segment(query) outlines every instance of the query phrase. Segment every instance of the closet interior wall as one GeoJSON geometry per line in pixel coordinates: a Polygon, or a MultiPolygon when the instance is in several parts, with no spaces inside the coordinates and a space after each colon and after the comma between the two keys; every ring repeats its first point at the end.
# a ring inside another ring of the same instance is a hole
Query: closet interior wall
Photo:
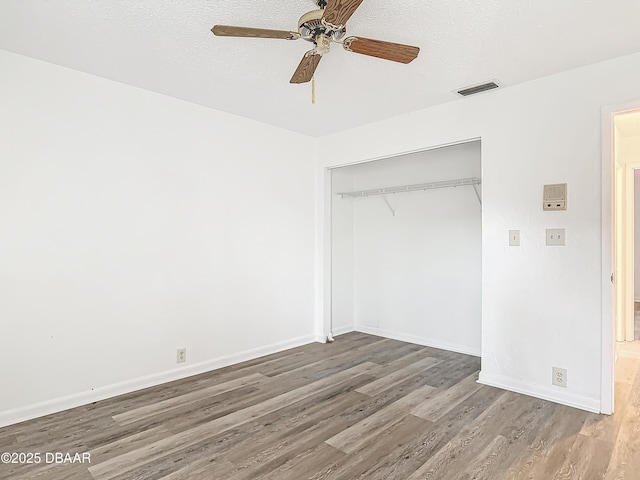
{"type": "Polygon", "coordinates": [[[334,334],[355,330],[470,354],[480,355],[481,333],[481,206],[473,186],[466,186],[351,198],[340,193],[475,177],[481,178],[480,140],[340,168],[332,169],[332,327],[334,334]]]}

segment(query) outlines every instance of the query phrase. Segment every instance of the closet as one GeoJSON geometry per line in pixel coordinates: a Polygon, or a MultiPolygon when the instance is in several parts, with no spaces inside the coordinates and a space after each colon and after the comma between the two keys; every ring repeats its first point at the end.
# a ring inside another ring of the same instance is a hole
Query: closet
{"type": "Polygon", "coordinates": [[[479,356],[481,337],[481,147],[480,140],[332,169],[331,174],[331,306],[332,331],[334,335],[354,330],[479,356]]]}

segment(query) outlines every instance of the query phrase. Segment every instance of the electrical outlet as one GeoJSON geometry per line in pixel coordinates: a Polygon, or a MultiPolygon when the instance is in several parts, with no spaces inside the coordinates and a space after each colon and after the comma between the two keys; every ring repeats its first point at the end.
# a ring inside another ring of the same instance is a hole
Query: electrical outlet
{"type": "Polygon", "coordinates": [[[567,370],[557,367],[553,367],[552,372],[552,384],[557,386],[567,388],[567,370]]]}
{"type": "Polygon", "coordinates": [[[565,246],[565,228],[560,228],[558,229],[546,229],[546,246],[565,246]]]}
{"type": "Polygon", "coordinates": [[[186,361],[186,348],[182,348],[177,350],[177,363],[185,363],[186,361]]]}
{"type": "Polygon", "coordinates": [[[520,231],[518,230],[509,230],[509,245],[512,246],[520,246],[520,231]]]}

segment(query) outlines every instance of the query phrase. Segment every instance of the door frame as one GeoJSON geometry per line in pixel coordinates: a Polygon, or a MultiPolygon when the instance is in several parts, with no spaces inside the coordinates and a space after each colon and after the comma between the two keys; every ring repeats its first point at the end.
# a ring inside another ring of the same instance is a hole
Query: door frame
{"type": "Polygon", "coordinates": [[[613,188],[614,174],[614,117],[618,114],[640,109],[640,100],[627,102],[604,106],[601,111],[602,146],[601,191],[601,244],[602,248],[601,257],[601,337],[602,341],[601,350],[601,414],[612,414],[614,410],[614,382],[616,327],[614,312],[614,305],[613,286],[611,279],[615,265],[615,259],[613,255],[613,246],[614,192],[613,188]]]}

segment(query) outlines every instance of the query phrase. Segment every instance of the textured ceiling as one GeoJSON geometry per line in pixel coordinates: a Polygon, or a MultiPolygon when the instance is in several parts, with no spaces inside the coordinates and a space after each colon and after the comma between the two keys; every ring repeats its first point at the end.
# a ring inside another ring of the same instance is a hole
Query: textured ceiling
{"type": "Polygon", "coordinates": [[[457,99],[452,90],[496,78],[507,87],[527,80],[640,51],[640,0],[448,0],[444,1],[400,0],[393,1],[365,0],[347,24],[349,34],[420,46],[422,52],[412,64],[403,65],[347,52],[337,45],[324,57],[316,73],[317,104],[312,106],[310,84],[292,85],[288,81],[310,43],[303,41],[214,37],[209,30],[215,23],[289,30],[295,30],[299,16],[315,7],[313,0],[180,0],[1,0],[0,5],[0,48],[11,51],[313,136],[319,136],[457,99]]]}

